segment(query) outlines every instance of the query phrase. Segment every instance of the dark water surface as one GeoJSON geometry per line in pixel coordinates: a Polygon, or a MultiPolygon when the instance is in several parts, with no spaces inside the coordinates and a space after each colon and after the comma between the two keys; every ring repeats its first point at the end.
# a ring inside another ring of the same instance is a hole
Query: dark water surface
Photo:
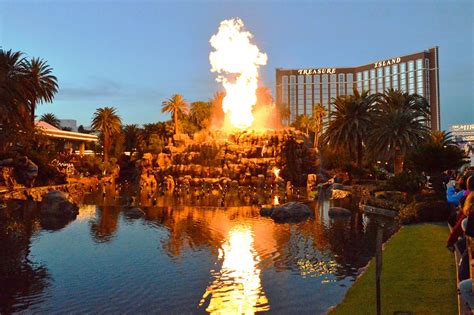
{"type": "MultiPolygon", "coordinates": [[[[155,206],[142,207],[145,216],[139,217],[127,207],[114,205],[108,206],[83,205],[77,218],[64,226],[47,224],[38,217],[35,204],[10,204],[0,217],[0,312],[5,313],[17,312],[64,313],[195,313],[248,314],[259,312],[324,314],[330,307],[340,302],[362,267],[366,265],[374,251],[376,224],[359,213],[349,218],[332,219],[328,217],[329,200],[313,204],[314,217],[299,223],[275,223],[272,219],[259,216],[259,207],[251,206],[210,207],[179,205],[175,200],[162,197],[155,206]]],[[[397,228],[390,225],[385,232],[385,240],[397,228]]],[[[99,203],[93,198],[84,202],[99,203]]]]}

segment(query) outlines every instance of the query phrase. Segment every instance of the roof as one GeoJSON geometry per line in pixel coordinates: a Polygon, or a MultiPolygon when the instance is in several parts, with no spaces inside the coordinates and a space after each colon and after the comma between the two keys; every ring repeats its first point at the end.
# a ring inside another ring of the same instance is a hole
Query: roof
{"type": "Polygon", "coordinates": [[[98,140],[97,135],[80,133],[76,132],[62,130],[45,122],[41,121],[35,121],[35,126],[42,130],[45,135],[54,138],[82,141],[89,142],[97,142],[98,140]]]}

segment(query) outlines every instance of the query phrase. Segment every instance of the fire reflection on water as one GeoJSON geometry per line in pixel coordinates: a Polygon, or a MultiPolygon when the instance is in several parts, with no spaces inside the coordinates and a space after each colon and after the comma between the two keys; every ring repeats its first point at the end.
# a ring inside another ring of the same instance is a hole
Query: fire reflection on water
{"type": "Polygon", "coordinates": [[[215,273],[215,280],[209,285],[200,302],[199,306],[202,306],[209,295],[211,296],[209,305],[205,310],[212,314],[252,314],[256,312],[265,311],[270,309],[268,302],[262,287],[260,277],[261,271],[258,266],[260,259],[254,247],[254,238],[250,227],[246,225],[235,225],[229,232],[228,239],[219,250],[219,258],[222,262],[222,266],[220,271],[215,273]]]}

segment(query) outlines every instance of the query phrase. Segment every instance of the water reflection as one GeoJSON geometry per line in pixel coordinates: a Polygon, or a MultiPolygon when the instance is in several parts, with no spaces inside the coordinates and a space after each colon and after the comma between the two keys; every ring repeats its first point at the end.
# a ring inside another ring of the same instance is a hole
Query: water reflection
{"type": "Polygon", "coordinates": [[[201,307],[210,295],[210,301],[206,311],[212,314],[253,314],[260,311],[266,311],[270,309],[268,302],[262,287],[260,277],[261,271],[258,266],[260,259],[253,246],[254,238],[251,229],[248,225],[235,225],[229,232],[228,239],[219,250],[219,258],[222,262],[222,266],[219,272],[211,271],[214,275],[215,279],[208,287],[201,300],[200,305],[201,307]]]}
{"type": "Polygon", "coordinates": [[[10,203],[6,209],[1,209],[0,214],[0,314],[8,314],[30,308],[34,305],[42,301],[42,294],[50,283],[50,277],[47,269],[45,266],[32,262],[29,258],[31,239],[40,229],[39,219],[35,217],[35,205],[31,203],[21,203],[22,207],[15,203],[10,203]]]}
{"type": "Polygon", "coordinates": [[[110,242],[114,238],[118,228],[118,222],[120,214],[120,208],[116,207],[107,206],[97,207],[96,215],[94,219],[90,221],[90,228],[92,236],[95,241],[100,243],[105,242],[110,242]]]}

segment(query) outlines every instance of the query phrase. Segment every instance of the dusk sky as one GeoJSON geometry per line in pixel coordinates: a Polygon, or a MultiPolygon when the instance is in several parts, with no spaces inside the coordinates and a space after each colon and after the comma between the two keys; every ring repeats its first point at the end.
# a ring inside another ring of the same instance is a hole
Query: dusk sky
{"type": "Polygon", "coordinates": [[[52,66],[59,81],[60,90],[53,103],[40,105],[37,113],[53,112],[60,118],[78,119],[78,124],[89,125],[93,113],[97,107],[115,106],[125,123],[149,123],[169,118],[160,111],[162,101],[176,93],[182,94],[187,101],[209,100],[215,92],[222,89],[209,69],[210,37],[216,33],[221,20],[239,16],[254,35],[254,41],[268,56],[268,64],[261,69],[261,85],[275,88],[275,68],[332,67],[355,66],[419,51],[439,45],[441,113],[442,129],[451,124],[474,122],[474,1],[226,1],[10,1],[0,0],[0,44],[2,48],[22,51],[31,57],[43,57],[52,66]]]}

